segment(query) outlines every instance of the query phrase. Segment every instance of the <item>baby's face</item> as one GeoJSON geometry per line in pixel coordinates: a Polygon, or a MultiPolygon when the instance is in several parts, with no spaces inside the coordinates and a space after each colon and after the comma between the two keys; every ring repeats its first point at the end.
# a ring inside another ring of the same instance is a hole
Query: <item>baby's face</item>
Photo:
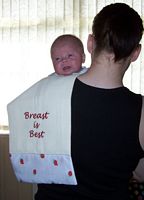
{"type": "Polygon", "coordinates": [[[84,54],[80,48],[78,48],[78,45],[70,44],[67,43],[67,44],[56,45],[58,46],[53,48],[55,49],[52,50],[52,56],[51,54],[53,64],[54,66],[55,72],[60,75],[69,75],[75,72],[76,72],[80,71],[82,64],[84,61],[84,54]]]}

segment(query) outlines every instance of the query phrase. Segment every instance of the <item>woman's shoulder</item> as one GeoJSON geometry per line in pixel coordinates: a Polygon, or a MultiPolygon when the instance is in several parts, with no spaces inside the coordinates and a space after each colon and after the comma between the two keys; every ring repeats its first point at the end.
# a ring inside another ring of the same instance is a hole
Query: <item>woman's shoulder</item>
{"type": "Polygon", "coordinates": [[[140,123],[139,134],[139,138],[142,149],[144,150],[144,96],[142,96],[142,103],[141,116],[140,123]]]}

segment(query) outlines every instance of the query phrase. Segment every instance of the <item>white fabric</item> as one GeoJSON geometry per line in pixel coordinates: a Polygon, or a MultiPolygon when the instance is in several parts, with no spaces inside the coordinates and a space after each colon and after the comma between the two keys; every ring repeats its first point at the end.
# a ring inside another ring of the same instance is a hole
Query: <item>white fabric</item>
{"type": "Polygon", "coordinates": [[[76,185],[77,183],[75,176],[75,175],[72,162],[71,157],[70,155],[53,155],[47,154],[49,155],[43,154],[30,154],[26,153],[28,154],[13,154],[11,155],[11,159],[14,171],[16,176],[19,181],[33,183],[50,183],[63,184],[76,185]]]}
{"type": "Polygon", "coordinates": [[[41,80],[35,84],[11,102],[7,105],[9,123],[10,135],[10,149],[11,159],[16,175],[19,180],[27,182],[42,183],[54,183],[73,184],[77,184],[74,172],[71,156],[71,94],[75,78],[81,73],[83,73],[87,70],[84,68],[80,73],[76,73],[72,75],[68,76],[59,76],[55,73],[41,80]],[[54,172],[51,164],[56,159],[58,163],[62,163],[58,167],[54,169],[60,169],[54,172]],[[48,167],[50,176],[48,176],[46,168],[48,167]],[[38,173],[31,173],[34,168],[38,173]],[[41,157],[40,155],[44,155],[44,159],[37,159],[41,157]],[[66,177],[70,177],[69,179],[66,177]]]}

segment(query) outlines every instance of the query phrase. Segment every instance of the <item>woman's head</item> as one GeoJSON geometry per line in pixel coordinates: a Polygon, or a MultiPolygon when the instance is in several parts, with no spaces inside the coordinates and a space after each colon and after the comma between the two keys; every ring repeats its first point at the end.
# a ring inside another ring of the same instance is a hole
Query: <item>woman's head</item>
{"type": "Polygon", "coordinates": [[[95,40],[96,44],[95,53],[98,54],[103,51],[105,51],[109,53],[114,53],[115,57],[115,61],[118,61],[122,59],[126,58],[131,55],[131,54],[139,45],[139,43],[142,37],[143,29],[143,25],[142,20],[138,14],[134,9],[123,3],[114,3],[116,4],[111,4],[103,8],[95,17],[93,21],[92,30],[93,36],[95,40]]]}

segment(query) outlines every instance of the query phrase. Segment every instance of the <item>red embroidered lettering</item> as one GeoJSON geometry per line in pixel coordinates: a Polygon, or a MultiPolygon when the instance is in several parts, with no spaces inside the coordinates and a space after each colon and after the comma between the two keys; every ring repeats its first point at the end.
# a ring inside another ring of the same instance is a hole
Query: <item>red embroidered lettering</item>
{"type": "Polygon", "coordinates": [[[25,112],[24,115],[25,119],[32,119],[30,118],[37,119],[48,119],[49,112],[48,114],[48,112],[42,113],[35,113],[25,112]]]}
{"type": "Polygon", "coordinates": [[[37,114],[36,113],[32,114],[34,113],[30,113],[30,118],[36,119],[37,118],[37,114]]]}
{"type": "Polygon", "coordinates": [[[27,119],[29,118],[29,112],[25,112],[24,115],[26,120],[27,119]]]}
{"type": "Polygon", "coordinates": [[[29,133],[31,138],[34,137],[39,138],[43,138],[45,133],[44,131],[38,132],[33,131],[35,130],[30,130],[29,133]]]}
{"type": "Polygon", "coordinates": [[[45,114],[45,119],[47,119],[49,114],[47,111],[45,114]]]}

